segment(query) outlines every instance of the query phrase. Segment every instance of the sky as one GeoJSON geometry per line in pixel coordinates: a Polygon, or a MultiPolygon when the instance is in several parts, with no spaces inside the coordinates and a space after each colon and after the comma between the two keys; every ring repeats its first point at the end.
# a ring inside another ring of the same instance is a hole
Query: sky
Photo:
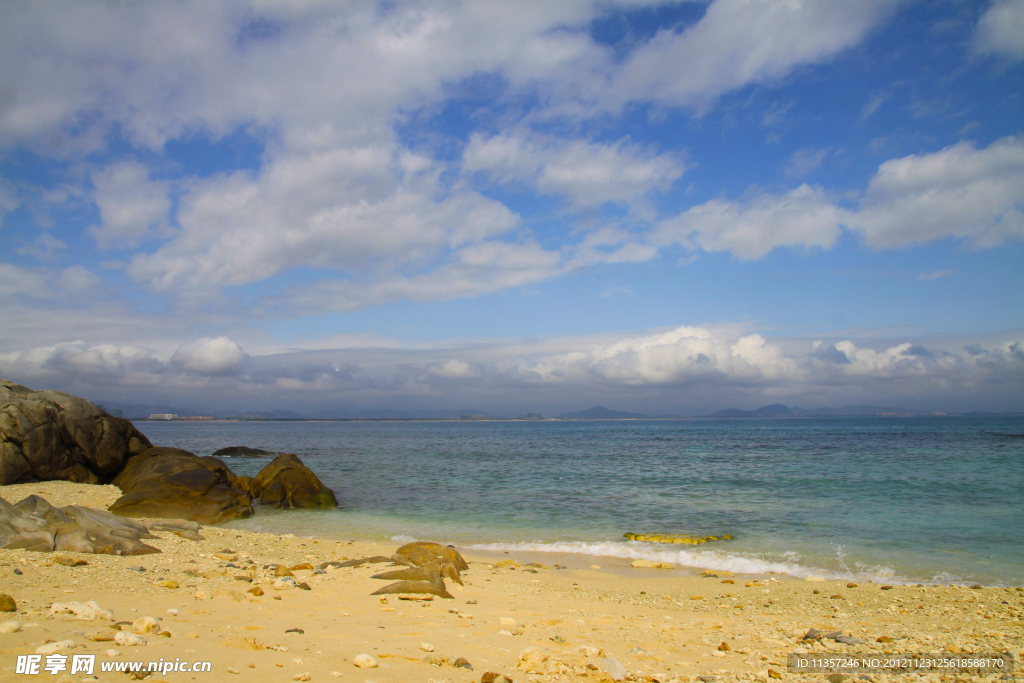
{"type": "Polygon", "coordinates": [[[0,377],[41,389],[58,389],[99,401],[181,406],[200,412],[286,409],[309,414],[471,408],[496,414],[557,413],[598,405],[635,412],[692,415],[778,403],[809,408],[869,403],[938,411],[1024,411],[1024,0],[732,0],[649,2],[642,0],[370,1],[20,2],[0,1],[0,377]]]}

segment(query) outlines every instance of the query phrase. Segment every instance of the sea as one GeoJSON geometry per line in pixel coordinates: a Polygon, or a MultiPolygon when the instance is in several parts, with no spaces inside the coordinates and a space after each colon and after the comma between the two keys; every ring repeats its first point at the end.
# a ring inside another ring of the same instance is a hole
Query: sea
{"type": "MultiPolygon", "coordinates": [[[[1024,416],[837,417],[832,418],[528,421],[141,422],[136,425],[155,443],[206,455],[230,445],[297,454],[338,496],[339,509],[283,512],[260,506],[255,516],[227,526],[280,534],[332,539],[431,540],[489,552],[552,553],[551,557],[576,557],[583,563],[640,559],[670,563],[682,571],[708,568],[747,573],[774,573],[890,583],[1024,585],[1024,416]],[[696,546],[629,541],[626,532],[733,537],[696,546]]],[[[255,475],[273,456],[223,458],[236,474],[255,475]]]]}

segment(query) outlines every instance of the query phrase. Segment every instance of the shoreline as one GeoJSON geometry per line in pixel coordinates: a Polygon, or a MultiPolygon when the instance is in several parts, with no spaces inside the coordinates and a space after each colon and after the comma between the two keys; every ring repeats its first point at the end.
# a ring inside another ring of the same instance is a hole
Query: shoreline
{"type": "MultiPolygon", "coordinates": [[[[369,594],[387,584],[369,578],[388,565],[294,571],[296,581],[307,583],[311,590],[275,590],[271,564],[294,566],[393,553],[400,543],[315,538],[204,526],[201,542],[162,533],[150,543],[163,553],[129,557],[0,550],[0,590],[18,601],[18,612],[0,615],[0,623],[12,619],[23,625],[16,633],[0,633],[0,681],[28,680],[14,672],[16,654],[30,654],[47,641],[74,640],[73,654],[97,654],[97,662],[186,658],[212,662],[212,674],[159,673],[148,681],[227,680],[234,669],[242,680],[269,681],[314,680],[434,681],[479,681],[486,670],[504,674],[516,681],[606,681],[605,658],[615,658],[634,680],[695,681],[714,675],[717,681],[770,680],[769,670],[787,680],[823,681],[823,674],[787,674],[786,654],[798,651],[840,654],[846,652],[905,653],[1008,652],[1021,659],[1024,642],[1024,591],[1008,588],[914,587],[831,581],[806,581],[787,576],[721,573],[715,577],[658,569],[637,569],[594,556],[576,556],[565,565],[548,554],[458,548],[470,564],[463,586],[448,584],[455,600],[408,601],[369,594]],[[110,637],[109,623],[47,615],[53,602],[93,600],[118,621],[153,616],[170,637],[147,636],[146,646],[126,647],[89,637],[110,637]],[[804,644],[799,638],[812,628],[849,634],[864,642],[851,647],[827,640],[804,644]],[[357,669],[352,660],[359,654],[372,655],[379,665],[373,670],[357,669]],[[442,663],[439,656],[469,660],[472,671],[442,663]],[[54,562],[61,554],[87,563],[73,568],[54,562]],[[262,597],[245,592],[259,586],[262,597]]],[[[113,494],[105,487],[43,481],[0,488],[0,495],[13,503],[34,491],[59,507],[113,494]]],[[[95,672],[99,680],[121,681],[125,675],[95,672]]],[[[873,680],[910,681],[909,675],[888,675],[873,680]]]]}

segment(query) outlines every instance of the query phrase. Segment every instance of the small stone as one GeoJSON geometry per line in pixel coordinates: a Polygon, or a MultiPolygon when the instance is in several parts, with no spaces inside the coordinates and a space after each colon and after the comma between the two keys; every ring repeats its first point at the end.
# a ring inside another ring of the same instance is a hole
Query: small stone
{"type": "Polygon", "coordinates": [[[378,665],[376,659],[369,655],[365,654],[360,654],[353,658],[353,664],[359,668],[376,668],[378,665]]]}
{"type": "Polygon", "coordinates": [[[238,670],[233,667],[228,667],[227,670],[228,673],[237,674],[241,673],[238,670]]]}
{"type": "Polygon", "coordinates": [[[296,584],[296,588],[309,591],[312,588],[305,582],[301,582],[296,584]]]}
{"type": "Polygon", "coordinates": [[[125,631],[120,631],[115,636],[115,643],[122,646],[143,646],[147,644],[147,639],[141,635],[139,635],[125,631]]]}
{"type": "Polygon", "coordinates": [[[19,569],[14,567],[13,572],[16,575],[23,575],[23,572],[19,569]]]}
{"type": "Polygon", "coordinates": [[[727,642],[723,641],[717,648],[717,650],[723,652],[727,652],[731,651],[731,647],[729,646],[727,642]]]}
{"type": "Polygon", "coordinates": [[[311,674],[308,672],[304,672],[306,673],[296,674],[293,678],[293,680],[298,681],[311,681],[311,674]]]}
{"type": "Polygon", "coordinates": [[[626,669],[618,661],[613,658],[605,658],[602,665],[602,669],[615,681],[621,681],[625,679],[627,675],[626,669]]]}
{"type": "Polygon", "coordinates": [[[257,597],[264,595],[264,592],[260,586],[256,586],[251,588],[246,592],[251,594],[257,597]]]}
{"type": "Polygon", "coordinates": [[[274,575],[276,577],[289,577],[293,576],[292,572],[288,568],[279,565],[275,570],[274,575]]]}
{"type": "Polygon", "coordinates": [[[36,654],[47,655],[53,654],[58,651],[74,647],[75,643],[73,640],[63,640],[45,644],[39,647],[35,651],[36,654]]]}
{"type": "Polygon", "coordinates": [[[425,642],[420,642],[420,649],[425,652],[433,652],[435,649],[433,645],[425,642]]]}
{"type": "Polygon", "coordinates": [[[464,668],[472,671],[473,668],[471,664],[467,659],[463,657],[459,657],[453,662],[453,667],[458,668],[464,668]]]}
{"type": "Polygon", "coordinates": [[[492,672],[485,672],[481,678],[481,683],[512,683],[512,680],[503,674],[492,672]]]}
{"type": "Polygon", "coordinates": [[[723,584],[730,584],[734,585],[735,583],[735,581],[731,579],[725,579],[720,582],[723,584]]]}
{"type": "Polygon", "coordinates": [[[894,642],[892,638],[884,635],[877,638],[875,642],[882,643],[890,643],[894,642]]]}
{"type": "Polygon", "coordinates": [[[697,601],[703,600],[705,599],[703,595],[694,595],[690,596],[690,600],[697,601]]]}
{"type": "Polygon", "coordinates": [[[846,586],[848,588],[855,588],[859,585],[853,582],[848,582],[846,586]]]}
{"type": "Polygon", "coordinates": [[[297,564],[289,568],[290,571],[296,571],[307,570],[312,571],[313,567],[310,563],[306,562],[304,563],[297,564]]]}
{"type": "Polygon", "coordinates": [[[283,577],[275,580],[273,584],[274,590],[284,590],[288,589],[295,588],[296,584],[293,578],[289,577],[283,577]]]}
{"type": "Polygon", "coordinates": [[[976,589],[976,590],[984,588],[979,584],[976,584],[969,587],[972,589],[976,589]]]}
{"type": "Polygon", "coordinates": [[[285,633],[291,633],[304,634],[304,630],[299,628],[293,628],[285,631],[285,633]]]}
{"type": "Polygon", "coordinates": [[[332,671],[330,675],[333,677],[340,678],[343,674],[339,671],[332,671]]]}
{"type": "MultiPolygon", "coordinates": [[[[0,612],[13,612],[17,611],[17,605],[13,597],[7,594],[0,593],[0,612]]],[[[15,573],[20,573],[16,568],[15,573]]]]}
{"type": "Polygon", "coordinates": [[[838,673],[833,673],[826,676],[826,680],[830,683],[842,683],[847,680],[848,676],[838,673]]]}
{"type": "Polygon", "coordinates": [[[773,669],[768,669],[768,675],[770,678],[777,679],[781,679],[782,675],[778,672],[773,669]]]}
{"type": "Polygon", "coordinates": [[[171,616],[177,616],[179,612],[179,610],[175,608],[171,608],[171,609],[166,610],[166,613],[171,616]]]}
{"type": "Polygon", "coordinates": [[[4,634],[13,633],[17,632],[21,630],[21,626],[20,622],[16,621],[8,621],[0,624],[0,634],[4,634]]]}
{"type": "Polygon", "coordinates": [[[893,586],[889,585],[884,585],[879,589],[884,590],[889,590],[893,589],[893,586]]]}
{"type": "Polygon", "coordinates": [[[161,630],[159,622],[152,617],[146,616],[144,617],[139,617],[133,622],[132,627],[135,632],[140,634],[157,633],[161,630]]]}
{"type": "Polygon", "coordinates": [[[70,567],[75,567],[88,565],[87,561],[80,559],[63,556],[57,556],[53,561],[57,564],[70,567]]]}
{"type": "Polygon", "coordinates": [[[840,594],[834,594],[830,596],[830,599],[844,599],[842,595],[840,594]]]}
{"type": "Polygon", "coordinates": [[[104,652],[105,656],[112,658],[120,656],[121,652],[115,649],[109,649],[104,652]]]}

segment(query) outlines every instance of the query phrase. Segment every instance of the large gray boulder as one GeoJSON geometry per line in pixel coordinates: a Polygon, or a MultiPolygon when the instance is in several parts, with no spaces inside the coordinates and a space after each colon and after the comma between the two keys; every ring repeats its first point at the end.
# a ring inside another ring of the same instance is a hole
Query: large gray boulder
{"type": "Polygon", "coordinates": [[[128,420],[111,416],[89,401],[58,391],[36,391],[0,378],[0,485],[20,482],[62,480],[84,483],[108,483],[119,473],[125,461],[153,445],[128,420]]]}

